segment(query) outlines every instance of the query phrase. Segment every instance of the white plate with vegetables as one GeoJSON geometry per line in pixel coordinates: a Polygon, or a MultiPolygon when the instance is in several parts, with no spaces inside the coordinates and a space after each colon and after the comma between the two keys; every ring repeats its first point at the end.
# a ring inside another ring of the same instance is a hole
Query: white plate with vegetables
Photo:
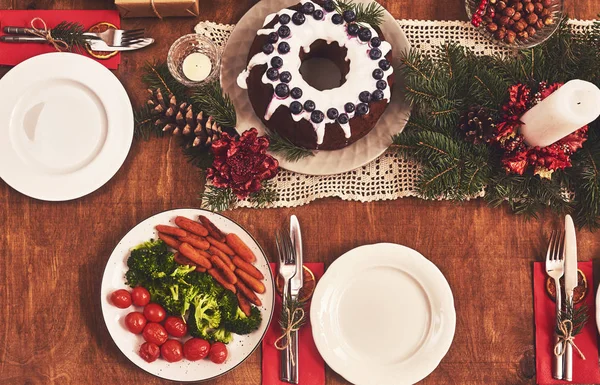
{"type": "Polygon", "coordinates": [[[162,378],[175,381],[200,381],[212,379],[232,370],[244,361],[259,345],[272,318],[275,291],[273,279],[266,255],[254,238],[238,224],[219,214],[197,209],[178,209],[159,213],[141,222],[126,234],[113,251],[106,265],[101,288],[101,301],[103,316],[109,332],[115,343],[127,358],[147,372],[162,378]]]}

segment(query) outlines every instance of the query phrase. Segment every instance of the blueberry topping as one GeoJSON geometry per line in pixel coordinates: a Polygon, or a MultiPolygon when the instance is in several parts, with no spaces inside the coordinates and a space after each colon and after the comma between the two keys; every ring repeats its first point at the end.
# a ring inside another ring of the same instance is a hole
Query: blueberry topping
{"type": "Polygon", "coordinates": [[[297,87],[295,87],[291,89],[290,94],[293,99],[298,99],[302,97],[303,93],[301,89],[297,87]]]}
{"type": "Polygon", "coordinates": [[[322,20],[324,16],[324,14],[322,10],[315,10],[313,13],[313,18],[316,20],[322,20]]]}
{"type": "Polygon", "coordinates": [[[268,36],[268,42],[273,44],[277,42],[279,38],[279,36],[277,32],[271,32],[268,36]]]}
{"type": "Polygon", "coordinates": [[[302,25],[305,21],[305,16],[303,13],[299,12],[295,12],[292,17],[292,22],[297,25],[302,25]]]}
{"type": "Polygon", "coordinates": [[[328,12],[331,12],[335,10],[335,5],[333,1],[329,0],[323,4],[323,8],[328,12]]]}
{"type": "Polygon", "coordinates": [[[320,110],[316,110],[311,113],[311,121],[313,121],[315,123],[320,123],[324,120],[324,116],[323,112],[319,111],[320,110]]]}
{"type": "Polygon", "coordinates": [[[383,70],[379,68],[378,68],[374,70],[372,74],[373,78],[378,80],[383,78],[384,74],[383,70]]]}
{"type": "Polygon", "coordinates": [[[334,14],[331,19],[334,24],[339,25],[343,23],[343,17],[339,14],[334,14]]]}
{"type": "Polygon", "coordinates": [[[341,113],[337,119],[337,120],[340,124],[344,124],[348,123],[349,119],[349,116],[345,113],[341,113]]]}
{"type": "Polygon", "coordinates": [[[372,35],[370,29],[366,28],[362,28],[359,33],[359,39],[364,42],[368,42],[371,39],[372,35]]]}
{"type": "Polygon", "coordinates": [[[373,37],[370,42],[371,46],[374,47],[378,47],[380,46],[382,41],[381,40],[379,37],[373,37]]]}
{"type": "Polygon", "coordinates": [[[355,106],[354,104],[349,102],[344,105],[344,109],[347,113],[351,113],[355,111],[355,106]]]}
{"type": "Polygon", "coordinates": [[[376,83],[376,85],[377,89],[382,90],[384,90],[387,86],[387,82],[383,80],[378,80],[376,83]]]}
{"type": "Polygon", "coordinates": [[[285,25],[283,25],[279,27],[278,31],[278,35],[283,38],[286,38],[290,36],[291,32],[289,27],[285,25]]]}
{"type": "Polygon", "coordinates": [[[356,114],[359,115],[364,115],[368,113],[369,109],[368,105],[365,103],[360,103],[357,105],[356,114]]]}
{"type": "Polygon", "coordinates": [[[281,54],[285,54],[289,52],[290,50],[290,45],[286,42],[280,42],[278,45],[278,52],[281,54]]]}
{"type": "Polygon", "coordinates": [[[284,83],[288,83],[291,81],[292,77],[291,73],[288,71],[285,71],[281,72],[279,77],[280,81],[284,83]]]}
{"type": "Polygon", "coordinates": [[[347,10],[343,12],[343,17],[345,21],[349,23],[354,21],[356,19],[356,15],[354,11],[350,10],[347,10]]]}
{"type": "Polygon", "coordinates": [[[371,100],[371,95],[369,91],[362,91],[359,95],[359,100],[364,103],[369,103],[371,100]]]}
{"type": "Polygon", "coordinates": [[[273,67],[277,69],[281,68],[283,65],[283,60],[281,57],[277,56],[276,56],[272,58],[270,62],[272,66],[273,67]]]}
{"type": "Polygon", "coordinates": [[[338,117],[339,113],[337,109],[333,108],[329,108],[327,111],[327,117],[330,119],[334,120],[338,117]]]}
{"type": "Polygon", "coordinates": [[[311,2],[307,2],[303,4],[301,8],[302,13],[307,14],[311,14],[314,12],[315,8],[314,4],[311,2]]]}
{"type": "Polygon", "coordinates": [[[274,81],[278,79],[279,77],[279,71],[275,68],[269,68],[266,73],[268,79],[272,81],[274,81]]]}
{"type": "Polygon", "coordinates": [[[357,24],[351,23],[353,24],[349,24],[347,28],[347,31],[349,35],[354,36],[358,35],[360,28],[357,24]]]}
{"type": "Polygon", "coordinates": [[[302,112],[303,108],[301,103],[297,101],[293,101],[290,105],[289,107],[291,112],[296,115],[302,112]]]}
{"type": "Polygon", "coordinates": [[[277,85],[275,89],[275,93],[278,97],[283,98],[287,98],[289,95],[289,87],[286,85],[288,84],[281,83],[277,85]]]}
{"type": "Polygon", "coordinates": [[[268,55],[272,53],[274,50],[274,46],[271,44],[264,44],[262,48],[262,52],[268,55]]]}
{"type": "Polygon", "coordinates": [[[369,53],[370,58],[374,60],[377,60],[381,58],[382,54],[381,50],[378,48],[372,48],[369,53]]]}
{"type": "Polygon", "coordinates": [[[306,100],[304,104],[304,109],[309,112],[311,112],[315,110],[316,106],[314,102],[315,101],[310,100],[306,100]]]}
{"type": "Polygon", "coordinates": [[[374,91],[373,91],[371,95],[372,102],[373,101],[379,101],[383,99],[384,98],[384,94],[382,90],[378,89],[374,91]]]}
{"type": "Polygon", "coordinates": [[[385,60],[380,60],[378,64],[381,69],[385,71],[389,69],[390,68],[390,64],[389,61],[385,60]]]}
{"type": "Polygon", "coordinates": [[[289,15],[285,14],[283,14],[279,16],[279,22],[283,25],[284,25],[289,23],[291,19],[289,15]]]}

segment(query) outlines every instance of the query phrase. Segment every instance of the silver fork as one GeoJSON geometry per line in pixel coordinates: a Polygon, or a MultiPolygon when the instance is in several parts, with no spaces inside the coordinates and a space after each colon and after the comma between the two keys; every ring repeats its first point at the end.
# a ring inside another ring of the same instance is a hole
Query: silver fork
{"type": "MultiPolygon", "coordinates": [[[[552,231],[546,258],[546,273],[554,280],[556,291],[556,317],[555,322],[557,321],[562,310],[562,298],[560,283],[560,279],[564,273],[564,258],[563,251],[564,231],[552,231]]],[[[563,379],[563,355],[561,354],[557,356],[553,354],[553,377],[556,379],[563,379]]],[[[555,344],[559,341],[558,336],[555,336],[555,344]]]]}
{"type": "MultiPolygon", "coordinates": [[[[276,244],[279,256],[278,265],[278,269],[279,275],[284,279],[284,286],[282,296],[282,305],[285,310],[290,291],[289,287],[291,279],[295,276],[296,272],[295,256],[292,243],[289,234],[284,231],[276,233],[276,244]]],[[[290,380],[290,370],[289,363],[290,359],[289,352],[289,348],[281,351],[280,370],[280,379],[286,382],[290,380]]]]}
{"type": "Polygon", "coordinates": [[[95,37],[99,38],[104,41],[107,45],[115,47],[119,47],[128,46],[134,44],[138,42],[144,38],[145,29],[124,30],[113,29],[109,29],[103,32],[97,33],[87,32],[83,34],[84,36],[95,37]]]}

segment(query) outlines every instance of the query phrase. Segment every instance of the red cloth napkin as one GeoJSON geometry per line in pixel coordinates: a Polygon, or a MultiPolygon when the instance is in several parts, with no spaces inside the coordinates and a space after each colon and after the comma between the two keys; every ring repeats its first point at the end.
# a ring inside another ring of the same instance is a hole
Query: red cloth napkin
{"type": "Polygon", "coordinates": [[[597,331],[595,317],[595,305],[593,289],[594,285],[592,262],[579,262],[578,267],[586,276],[588,284],[588,290],[583,302],[589,307],[589,319],[581,333],[575,337],[575,343],[587,359],[582,360],[576,350],[573,351],[573,382],[552,379],[552,358],[554,345],[555,311],[555,304],[546,292],[546,274],[544,262],[535,262],[533,279],[534,285],[534,300],[536,335],[536,361],[537,384],[543,385],[550,384],[566,384],[570,383],[583,384],[600,384],[600,371],[598,365],[597,331]]]}
{"type": "MultiPolygon", "coordinates": [[[[299,331],[299,360],[301,364],[299,368],[299,383],[303,385],[325,385],[325,365],[323,360],[317,349],[312,336],[312,327],[308,321],[299,331]]],[[[279,374],[280,351],[274,347],[274,342],[281,334],[281,329],[279,325],[279,315],[281,312],[281,296],[276,296],[274,315],[272,322],[262,343],[262,385],[285,385],[286,383],[279,380],[279,374]]],[[[324,263],[307,263],[304,265],[313,272],[317,283],[324,273],[324,263]]],[[[309,312],[310,304],[306,306],[306,316],[310,321],[310,316],[309,312]]],[[[271,269],[276,277],[276,264],[271,263],[271,269]]]]}
{"type": "MultiPolygon", "coordinates": [[[[120,28],[120,19],[118,11],[108,10],[95,10],[91,11],[85,10],[0,10],[0,36],[5,34],[1,30],[4,26],[30,27],[31,20],[38,17],[44,20],[49,28],[53,28],[63,21],[71,21],[81,23],[86,29],[100,22],[108,22],[120,28]]],[[[27,43],[10,43],[0,42],[0,65],[7,65],[11,66],[16,65],[29,58],[45,53],[56,52],[55,48],[49,44],[27,43]]],[[[120,62],[120,53],[113,57],[105,60],[95,59],[100,63],[110,69],[117,69],[120,62]]],[[[87,52],[83,52],[85,56],[91,57],[87,52]]],[[[36,27],[40,28],[40,25],[36,23],[36,27]]]]}

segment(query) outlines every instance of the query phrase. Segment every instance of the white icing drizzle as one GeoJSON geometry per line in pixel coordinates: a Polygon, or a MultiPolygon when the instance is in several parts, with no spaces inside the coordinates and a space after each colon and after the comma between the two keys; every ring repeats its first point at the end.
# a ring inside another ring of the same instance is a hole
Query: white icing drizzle
{"type": "MultiPolygon", "coordinates": [[[[365,91],[374,92],[377,80],[372,75],[374,69],[379,68],[378,64],[391,50],[391,45],[384,40],[378,48],[383,52],[381,58],[376,60],[371,59],[369,55],[370,47],[369,42],[363,42],[356,36],[350,36],[346,31],[347,23],[336,25],[330,19],[336,12],[327,12],[314,2],[315,10],[321,9],[324,13],[323,20],[315,20],[312,15],[305,15],[305,22],[301,25],[295,25],[292,20],[287,24],[291,32],[288,38],[280,38],[274,45],[274,52],[268,55],[262,52],[257,53],[249,62],[246,69],[237,77],[237,83],[239,87],[246,89],[249,73],[254,66],[266,64],[270,67],[270,60],[277,55],[283,59],[283,65],[279,70],[280,74],[285,71],[289,71],[292,76],[291,82],[287,84],[290,90],[295,87],[299,87],[303,93],[302,97],[296,100],[304,105],[304,101],[311,100],[316,104],[316,110],[322,111],[325,116],[321,123],[315,123],[310,119],[311,113],[304,110],[299,114],[295,115],[290,113],[295,122],[305,119],[310,122],[313,126],[317,135],[317,145],[322,144],[325,133],[325,125],[338,121],[327,117],[327,109],[336,108],[339,114],[345,113],[344,105],[350,101],[355,105],[360,104],[359,96],[360,92],[365,91]],[[349,70],[345,83],[341,86],[333,89],[321,91],[309,85],[303,78],[299,71],[301,65],[300,54],[300,49],[307,53],[310,49],[310,45],[320,38],[330,44],[335,41],[342,47],[347,47],[347,55],[345,60],[350,62],[349,70]],[[278,53],[276,45],[285,40],[290,46],[290,52],[283,54],[278,53]]],[[[288,107],[294,100],[290,95],[286,98],[280,98],[274,93],[263,118],[268,120],[280,105],[288,107]]],[[[267,15],[263,26],[269,24],[278,15],[288,14],[291,18],[295,11],[285,8],[275,14],[267,15]]],[[[276,32],[282,24],[278,22],[271,28],[265,28],[258,30],[257,35],[267,35],[272,32],[276,32]]],[[[262,77],[263,84],[272,84],[273,90],[280,82],[277,78],[274,82],[266,77],[266,70],[262,77]]],[[[339,123],[344,133],[346,138],[351,138],[350,123],[343,124],[339,123]]],[[[390,98],[390,89],[389,84],[383,91],[384,98],[389,104],[390,98]]],[[[384,72],[384,81],[394,72],[392,66],[384,72]]],[[[373,38],[378,36],[377,32],[369,26],[373,38]]],[[[347,113],[350,120],[354,117],[355,112],[347,113]]],[[[302,5],[310,0],[301,0],[302,5]]]]}

